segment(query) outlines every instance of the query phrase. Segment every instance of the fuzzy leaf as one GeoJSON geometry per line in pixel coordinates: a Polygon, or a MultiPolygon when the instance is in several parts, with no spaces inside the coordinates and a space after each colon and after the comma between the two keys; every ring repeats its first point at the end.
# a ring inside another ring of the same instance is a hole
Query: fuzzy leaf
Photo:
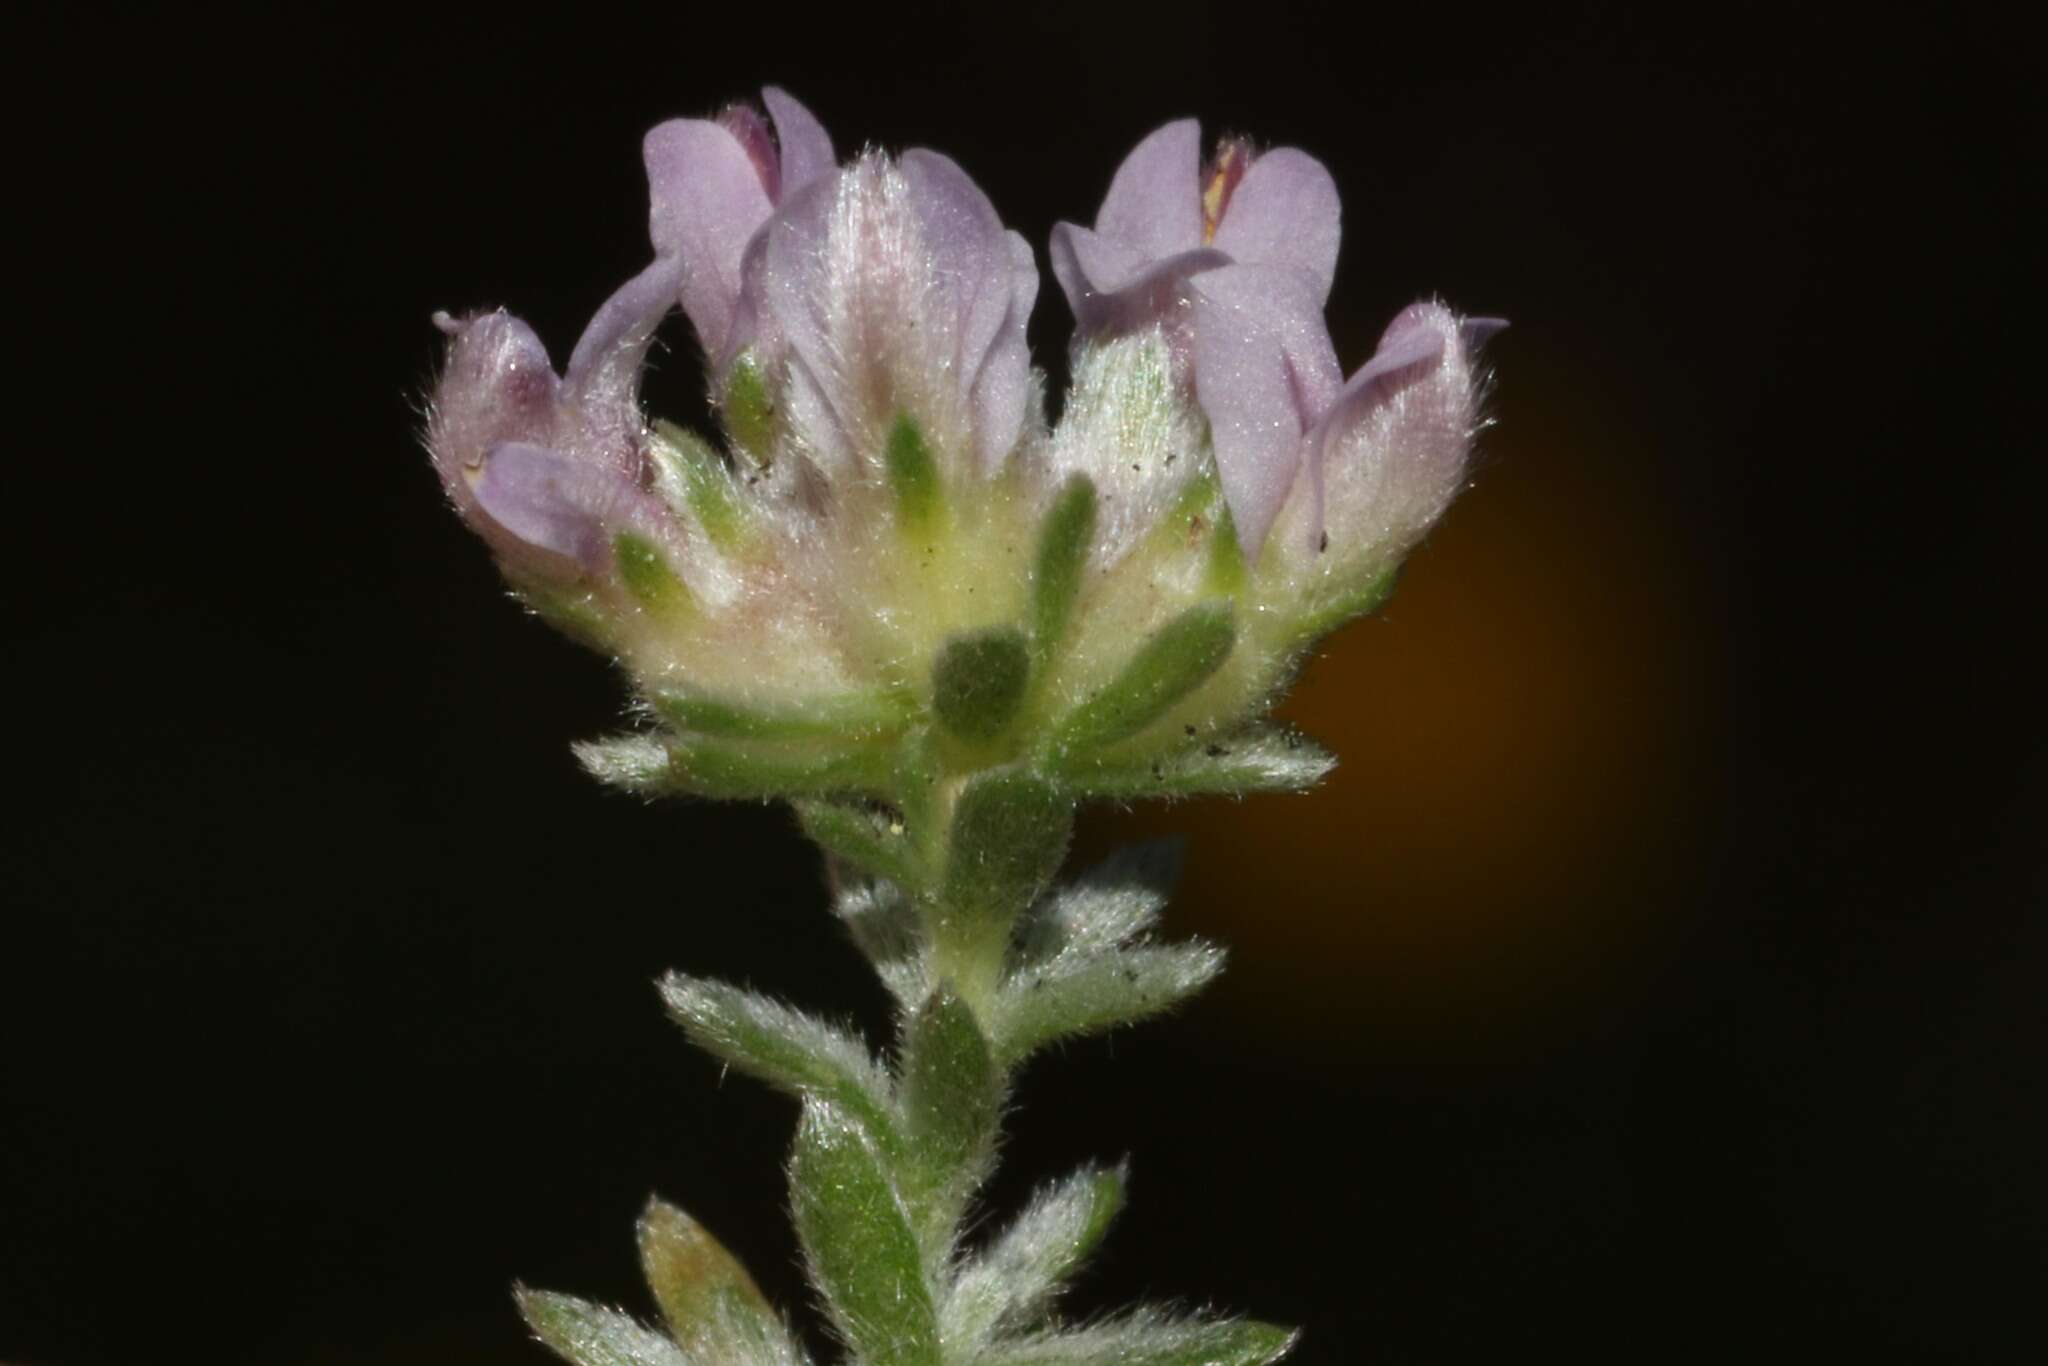
{"type": "Polygon", "coordinates": [[[984,1366],[1100,1366],[1111,1361],[1120,1366],[1267,1366],[1285,1356],[1298,1341],[1299,1332],[1275,1325],[1240,1319],[1176,1318],[1159,1311],[1142,1310],[1125,1317],[1077,1329],[1046,1333],[998,1344],[976,1360],[984,1366]]]}
{"type": "Polygon", "coordinates": [[[914,904],[897,886],[856,885],[841,890],[832,908],[906,1014],[916,1009],[930,994],[931,986],[926,968],[921,922],[914,904]]]}
{"type": "Polygon", "coordinates": [[[885,789],[891,770],[890,756],[879,746],[820,743],[781,744],[679,737],[668,741],[669,765],[663,781],[670,789],[723,798],[765,798],[845,792],[877,792],[885,789]]]}
{"type": "Polygon", "coordinates": [[[730,369],[720,401],[719,416],[731,441],[757,465],[766,465],[774,446],[776,418],[764,375],[751,353],[743,353],[730,369]]]}
{"type": "Polygon", "coordinates": [[[1257,792],[1302,792],[1314,787],[1334,768],[1337,759],[1315,742],[1283,727],[1257,727],[1225,739],[1191,746],[1181,753],[1134,765],[1089,765],[1073,770],[1072,786],[1090,796],[1120,799],[1163,796],[1242,795],[1257,792]]]}
{"type": "Polygon", "coordinates": [[[750,518],[743,489],[724,457],[700,436],[665,420],[657,419],[652,423],[653,435],[647,447],[657,489],[673,509],[689,511],[714,546],[726,551],[736,546],[750,518]]]}
{"type": "Polygon", "coordinates": [[[771,999],[725,983],[670,973],[658,985],[669,1012],[695,1044],[738,1070],[799,1097],[826,1097],[868,1126],[878,1142],[893,1150],[896,1134],[890,1115],[890,1081],[860,1040],[842,1030],[771,999]]]}
{"type": "Polygon", "coordinates": [[[950,987],[942,985],[909,1021],[904,1040],[900,1102],[905,1145],[911,1159],[906,1165],[906,1195],[928,1244],[948,1238],[968,1198],[988,1172],[1003,1095],[1002,1077],[995,1068],[989,1044],[973,1013],[950,987]]]}
{"type": "Polygon", "coordinates": [[[1397,583],[1400,567],[1396,565],[1346,592],[1341,592],[1300,620],[1294,627],[1293,636],[1298,648],[1304,647],[1350,621],[1377,612],[1392,595],[1397,583]]]}
{"type": "Polygon", "coordinates": [[[621,735],[572,745],[572,752],[587,772],[603,784],[641,793],[668,791],[671,760],[667,746],[658,737],[647,735],[621,735]]]}
{"type": "Polygon", "coordinates": [[[1053,754],[1067,766],[1084,763],[1098,750],[1132,736],[1155,720],[1211,676],[1228,657],[1235,643],[1235,624],[1228,602],[1211,602],[1188,609],[1147,638],[1113,681],[1080,705],[1060,723],[1053,741],[1053,754]]]}
{"type": "Polygon", "coordinates": [[[939,509],[941,497],[941,482],[937,463],[920,429],[908,415],[898,415],[888,433],[883,451],[883,464],[890,487],[896,498],[899,525],[910,532],[923,532],[929,528],[939,509]]]}
{"type": "Polygon", "coordinates": [[[1044,780],[1021,769],[991,771],[969,782],[956,804],[940,904],[959,927],[983,928],[1006,935],[1015,917],[1028,907],[1058,870],[1072,829],[1074,803],[1044,780]]]}
{"type": "Polygon", "coordinates": [[[909,889],[922,888],[926,875],[918,859],[918,852],[903,823],[891,813],[869,804],[829,799],[809,799],[793,803],[804,832],[828,852],[843,859],[863,871],[909,889]]]}
{"type": "Polygon", "coordinates": [[[650,1201],[638,1224],[638,1239],[644,1273],[673,1338],[691,1363],[796,1363],[802,1356],[787,1328],[765,1300],[750,1275],[723,1245],[684,1211],[656,1199],[650,1201]]]}
{"type": "Polygon", "coordinates": [[[1021,632],[1007,626],[959,634],[945,642],[933,667],[933,711],[938,720],[952,735],[972,743],[984,743],[996,738],[1010,725],[1024,696],[1030,668],[1030,651],[1021,632]]]}
{"type": "Polygon", "coordinates": [[[687,1355],[673,1342],[622,1313],[561,1294],[517,1288],[514,1295],[521,1314],[540,1342],[574,1366],[694,1366],[687,1355]]]}
{"type": "Polygon", "coordinates": [[[1039,660],[1046,660],[1061,641],[1081,586],[1082,576],[1094,535],[1097,512],[1097,494],[1093,483],[1085,474],[1075,474],[1062,486],[1043,525],[1035,563],[1031,608],[1032,646],[1039,660]]]}
{"type": "Polygon", "coordinates": [[[1052,890],[1033,910],[1020,935],[1017,950],[1018,971],[1068,963],[1130,941],[1154,926],[1166,904],[1168,894],[1179,873],[1186,841],[1176,838],[1144,843],[1121,850],[1074,881],[1052,890]]]}
{"type": "Polygon", "coordinates": [[[898,696],[878,692],[819,697],[796,703],[762,706],[678,690],[655,691],[650,700],[658,713],[675,729],[703,736],[737,740],[870,740],[901,728],[908,719],[908,704],[898,696]]]}
{"type": "Polygon", "coordinates": [[[661,550],[653,542],[630,532],[620,532],[613,539],[613,550],[620,580],[635,599],[644,607],[656,612],[664,612],[687,605],[689,593],[669,565],[661,550]]]}
{"type": "Polygon", "coordinates": [[[1090,955],[1063,967],[1017,972],[1001,989],[991,1026],[1000,1059],[1017,1060],[1055,1038],[1098,1032],[1166,1010],[1197,992],[1221,971],[1225,955],[1220,948],[1199,940],[1169,945],[1137,945],[1090,955]]]}
{"type": "Polygon", "coordinates": [[[790,1179],[796,1225],[816,1284],[840,1336],[859,1358],[876,1366],[938,1366],[940,1359],[936,1317],[922,1268],[918,1239],[866,1128],[838,1106],[816,1097],[806,1100],[791,1162],[790,1179]]]}
{"type": "Polygon", "coordinates": [[[1038,1192],[1022,1214],[983,1252],[969,1261],[956,1278],[941,1313],[946,1342],[958,1346],[981,1343],[996,1331],[1015,1332],[1033,1327],[1067,1280],[1077,1272],[1100,1243],[1124,1202],[1125,1170],[1089,1166],[1038,1192]]]}

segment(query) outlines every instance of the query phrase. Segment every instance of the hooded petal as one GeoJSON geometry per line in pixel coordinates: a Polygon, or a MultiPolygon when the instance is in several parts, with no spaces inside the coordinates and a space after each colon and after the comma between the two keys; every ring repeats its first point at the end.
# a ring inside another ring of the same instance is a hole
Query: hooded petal
{"type": "Polygon", "coordinates": [[[1396,563],[1438,519],[1465,480],[1465,462],[1477,421],[1476,383],[1467,325],[1440,304],[1411,305],[1388,327],[1373,358],[1351,378],[1310,440],[1305,471],[1281,517],[1290,555],[1312,564],[1326,553],[1333,563],[1380,568],[1396,563]]]}
{"type": "Polygon", "coordinates": [[[780,153],[778,202],[818,177],[832,171],[836,164],[832,143],[824,128],[805,106],[779,87],[769,86],[762,90],[763,102],[773,120],[780,153]]]}
{"type": "Polygon", "coordinates": [[[1213,245],[1239,262],[1300,269],[1315,283],[1317,307],[1326,303],[1334,277],[1340,234],[1340,205],[1334,181],[1322,164],[1298,149],[1282,147],[1257,156],[1236,187],[1214,235],[1213,245]]]}
{"type": "Polygon", "coordinates": [[[650,235],[658,255],[677,258],[681,264],[680,299],[707,354],[716,357],[726,354],[734,308],[740,292],[742,257],[749,241],[773,211],[769,191],[746,148],[728,128],[708,120],[671,120],[652,129],[642,143],[650,190],[650,235]]]}
{"type": "Polygon", "coordinates": [[[1204,274],[1196,286],[1190,344],[1197,400],[1209,421],[1219,480],[1246,556],[1255,561],[1271,523],[1295,482],[1305,434],[1336,395],[1342,373],[1321,318],[1321,301],[1313,284],[1296,271],[1277,267],[1233,265],[1204,274]]]}
{"type": "Polygon", "coordinates": [[[673,306],[683,263],[675,257],[660,257],[618,290],[597,311],[577,344],[563,378],[562,397],[578,418],[577,453],[630,473],[637,468],[638,441],[642,420],[638,405],[639,384],[647,353],[659,324],[673,306]]]}
{"type": "Polygon", "coordinates": [[[1161,259],[1147,259],[1133,248],[1085,228],[1065,222],[1054,225],[1049,248],[1053,269],[1082,332],[1131,332],[1169,317],[1182,298],[1181,284],[1196,274],[1230,264],[1230,258],[1220,251],[1199,246],[1161,259]]]}
{"type": "Polygon", "coordinates": [[[466,515],[476,506],[471,483],[491,446],[507,440],[548,441],[556,421],[559,383],[543,344],[527,324],[502,309],[457,319],[439,312],[433,321],[449,338],[447,356],[433,395],[427,438],[434,463],[451,498],[466,515]]]}
{"type": "Polygon", "coordinates": [[[1199,123],[1192,118],[1170,122],[1145,137],[1119,166],[1095,222],[1096,232],[1151,259],[1162,259],[1203,245],[1199,178],[1201,157],[1199,123]]]}
{"type": "Polygon", "coordinates": [[[500,554],[556,578],[571,566],[549,562],[548,555],[591,573],[601,572],[609,561],[611,539],[615,532],[647,522],[646,497],[631,481],[610,469],[579,460],[562,452],[524,442],[504,442],[490,449],[475,487],[477,505],[499,534],[485,533],[500,554]]]}
{"type": "Polygon", "coordinates": [[[983,474],[993,475],[1021,437],[1031,387],[1026,328],[1040,283],[1031,247],[1018,233],[1008,232],[1006,236],[1012,259],[1010,306],[984,357],[970,393],[977,459],[983,474]]]}

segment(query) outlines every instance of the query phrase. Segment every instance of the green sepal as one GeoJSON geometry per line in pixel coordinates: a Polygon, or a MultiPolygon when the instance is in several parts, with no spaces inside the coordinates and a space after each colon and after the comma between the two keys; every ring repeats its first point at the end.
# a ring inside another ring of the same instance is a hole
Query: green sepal
{"type": "Polygon", "coordinates": [[[1111,949],[1045,968],[1027,968],[1012,975],[997,996],[989,1027],[1000,1062],[1013,1063],[1056,1039],[1098,1032],[1167,1010],[1201,990],[1222,971],[1224,951],[1201,940],[1173,944],[1141,944],[1111,949]]]}
{"type": "Polygon", "coordinates": [[[977,745],[1000,737],[1014,719],[1024,696],[1030,672],[1030,650],[1022,633],[1013,627],[996,627],[954,635],[942,645],[932,671],[934,716],[954,737],[977,745]]]}
{"type": "Polygon", "coordinates": [[[1149,637],[1112,681],[1068,714],[1053,733],[1052,752],[1064,767],[1087,761],[1096,751],[1137,734],[1208,679],[1227,659],[1236,641],[1232,608],[1228,602],[1211,602],[1189,608],[1149,637]]]}
{"type": "Polygon", "coordinates": [[[643,1272],[675,1342],[691,1360],[702,1362],[787,1361],[796,1355],[785,1324],[766,1301],[750,1274],[716,1238],[683,1210],[653,1198],[638,1221],[637,1232],[643,1272]]]}
{"type": "Polygon", "coordinates": [[[979,940],[982,934],[1006,938],[1014,921],[1037,897],[1060,867],[1072,829],[1075,804],[1068,795],[1028,770],[1012,768],[989,771],[969,781],[956,801],[939,900],[949,928],[979,940]]]}
{"type": "Polygon", "coordinates": [[[673,1341],[624,1314],[566,1295],[517,1287],[514,1298],[522,1316],[538,1340],[563,1359],[579,1366],[692,1366],[692,1362],[673,1341]]]}
{"type": "Polygon", "coordinates": [[[956,1277],[940,1314],[948,1342],[979,1343],[998,1332],[1019,1333],[1038,1326],[1058,1292],[1082,1267],[1102,1241],[1123,1205],[1127,1174],[1121,1165],[1114,1167],[1087,1166],[1037,1193],[1023,1212],[986,1249],[969,1259],[956,1277]]]}
{"type": "Polygon", "coordinates": [[[1377,612],[1393,594],[1402,565],[1397,564],[1382,571],[1350,591],[1339,593],[1298,620],[1291,629],[1291,637],[1296,643],[1296,648],[1304,648],[1348,622],[1377,612]]]}
{"type": "Polygon", "coordinates": [[[619,532],[614,537],[612,547],[620,581],[637,602],[649,610],[666,612],[688,605],[689,592],[671,568],[659,547],[645,538],[630,532],[619,532]]]}
{"type": "Polygon", "coordinates": [[[1215,741],[1192,744],[1181,752],[1138,763],[1080,765],[1069,772],[1069,784],[1076,791],[1092,797],[1123,799],[1150,797],[1181,797],[1210,794],[1241,795],[1257,792],[1305,792],[1320,782],[1336,766],[1335,756],[1297,732],[1285,728],[1260,726],[1215,741]]]}
{"type": "Polygon", "coordinates": [[[840,1336],[858,1359],[876,1366],[939,1366],[940,1356],[937,1318],[923,1271],[919,1241],[867,1128],[831,1101],[806,1098],[790,1165],[790,1181],[796,1226],[817,1288],[840,1336]]]}
{"type": "Polygon", "coordinates": [[[821,798],[796,800],[793,805],[805,834],[827,851],[866,873],[887,880],[912,891],[921,890],[928,877],[919,852],[900,816],[870,803],[821,798]]]}
{"type": "Polygon", "coordinates": [[[752,353],[743,353],[734,363],[726,379],[719,405],[719,416],[730,441],[758,466],[768,465],[775,438],[775,414],[764,376],[752,353]]]}
{"type": "Polygon", "coordinates": [[[1227,501],[1219,501],[1205,567],[1205,581],[1209,592],[1232,596],[1241,593],[1247,581],[1249,568],[1227,501]]]}
{"type": "Polygon", "coordinates": [[[1160,1311],[1140,1311],[1121,1318],[1074,1329],[1044,1333],[994,1344],[976,1359],[978,1366],[1100,1366],[1107,1361],[1122,1366],[1268,1366],[1284,1357],[1299,1342],[1299,1331],[1252,1320],[1230,1319],[1177,1318],[1160,1311]]]}
{"type": "Polygon", "coordinates": [[[877,745],[836,745],[823,742],[801,743],[754,742],[679,735],[667,741],[669,764],[659,786],[672,790],[719,798],[754,798],[841,793],[880,793],[886,791],[893,766],[887,750],[877,745]]]}
{"type": "Polygon", "coordinates": [[[1084,474],[1075,474],[1062,486],[1042,526],[1035,563],[1030,611],[1033,651],[1043,663],[1063,640],[1079,591],[1096,527],[1098,499],[1094,483],[1084,474]]]}
{"type": "Polygon", "coordinates": [[[950,985],[942,984],[908,1022],[902,1051],[899,1111],[909,1161],[903,1191],[927,1244],[943,1245],[992,1159],[997,1121],[1003,1098],[1003,1083],[992,1058],[990,1046],[975,1016],[950,985]]]}
{"type": "Polygon", "coordinates": [[[941,481],[936,461],[919,426],[906,414],[899,414],[891,425],[884,444],[883,465],[891,489],[895,496],[899,525],[909,532],[927,531],[937,514],[941,500],[941,481]]]}
{"type": "Polygon", "coordinates": [[[660,981],[659,989],[669,1013],[696,1045],[737,1070],[800,1098],[825,1098],[860,1121],[891,1156],[900,1152],[901,1144],[893,1116],[890,1080],[861,1040],[842,1029],[759,994],[729,984],[671,972],[660,981]]]}
{"type": "Polygon", "coordinates": [[[678,504],[692,515],[712,544],[725,551],[738,544],[749,518],[740,485],[726,459],[701,436],[664,419],[656,419],[651,423],[655,438],[648,447],[659,488],[672,504],[678,504]]]}
{"type": "Polygon", "coordinates": [[[679,689],[656,689],[648,699],[659,715],[677,730],[720,739],[777,741],[808,739],[854,741],[877,738],[900,728],[909,720],[909,701],[898,693],[875,691],[828,695],[762,706],[679,689]]]}

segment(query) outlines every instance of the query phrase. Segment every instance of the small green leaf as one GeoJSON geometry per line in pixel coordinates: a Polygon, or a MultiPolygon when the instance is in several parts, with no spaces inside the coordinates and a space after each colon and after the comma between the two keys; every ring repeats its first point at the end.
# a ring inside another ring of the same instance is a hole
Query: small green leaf
{"type": "Polygon", "coordinates": [[[796,1226],[816,1284],[838,1332],[857,1357],[876,1366],[938,1366],[940,1355],[936,1316],[923,1270],[918,1239],[867,1130],[831,1101],[807,1098],[789,1168],[796,1226]]]}
{"type": "Polygon", "coordinates": [[[1030,653],[1022,633],[1007,626],[957,634],[944,642],[933,668],[933,711],[940,723],[953,735],[971,743],[984,743],[996,738],[1010,725],[1024,696],[1030,670],[1030,653]]]}
{"type": "Polygon", "coordinates": [[[740,486],[724,457],[699,435],[666,420],[657,418],[652,424],[654,439],[647,443],[658,486],[666,499],[691,513],[712,544],[723,550],[737,545],[748,518],[740,486]]]}
{"type": "Polygon", "coordinates": [[[521,1314],[538,1339],[559,1356],[577,1366],[691,1366],[691,1362],[674,1342],[621,1313],[562,1294],[520,1288],[515,1289],[515,1299],[521,1314]]]}
{"type": "Polygon", "coordinates": [[[1293,638],[1299,647],[1305,647],[1350,621],[1377,612],[1391,596],[1396,586],[1401,566],[1397,563],[1346,592],[1340,592],[1323,605],[1303,617],[1293,628],[1293,638]]]}
{"type": "Polygon", "coordinates": [[[910,1155],[904,1195],[928,1244],[941,1244],[950,1236],[969,1196],[987,1174],[1004,1090],[986,1039],[973,1013],[950,986],[942,985],[909,1021],[904,1041],[899,1102],[906,1147],[910,1155]]]}
{"type": "Polygon", "coordinates": [[[794,1360],[798,1354],[785,1324],[771,1308],[746,1270],[716,1238],[682,1210],[656,1199],[650,1201],[637,1226],[643,1270],[673,1338],[692,1362],[776,1362],[794,1360]]]}
{"type": "Polygon", "coordinates": [[[899,525],[912,532],[928,531],[940,505],[941,485],[937,464],[921,430],[907,414],[898,414],[885,439],[883,463],[890,486],[896,497],[899,525]]]}
{"type": "Polygon", "coordinates": [[[1023,769],[992,770],[968,782],[955,807],[939,902],[952,928],[978,927],[988,933],[1006,938],[1010,927],[1058,871],[1072,829],[1074,805],[1071,799],[1041,778],[1023,769]]]}
{"type": "Polygon", "coordinates": [[[1091,480],[1084,474],[1075,474],[1062,486],[1042,527],[1034,571],[1031,608],[1032,646],[1039,661],[1047,659],[1063,638],[1078,594],[1095,530],[1097,514],[1097,493],[1091,480]]]}
{"type": "Polygon", "coordinates": [[[922,890],[927,877],[916,846],[899,815],[869,803],[821,798],[796,800],[793,804],[804,832],[829,853],[874,876],[884,878],[909,890],[922,890]]]}
{"type": "Polygon", "coordinates": [[[1121,799],[1148,797],[1181,797],[1210,794],[1241,795],[1257,792],[1302,792],[1314,787],[1336,766],[1335,757],[1311,740],[1285,728],[1259,727],[1219,740],[1194,744],[1177,754],[1128,765],[1107,764],[1076,767],[1071,776],[1072,787],[1088,796],[1121,799]]]}
{"type": "Polygon", "coordinates": [[[831,695],[760,705],[679,689],[654,690],[650,699],[657,712],[676,729],[719,739],[760,740],[827,739],[846,741],[872,739],[902,727],[908,721],[909,703],[899,694],[876,691],[831,695]]]}
{"type": "Polygon", "coordinates": [[[688,604],[688,591],[669,566],[660,549],[650,541],[631,532],[620,532],[613,539],[613,550],[621,582],[639,603],[650,610],[666,611],[688,604]]]}
{"type": "Polygon", "coordinates": [[[1014,973],[1060,967],[1126,944],[1154,927],[1165,907],[1183,860],[1185,840],[1173,838],[1124,847],[1074,880],[1057,887],[1035,904],[1016,939],[1014,973]]]}
{"type": "Polygon", "coordinates": [[[664,781],[669,788],[718,798],[761,798],[853,792],[880,793],[887,788],[892,769],[889,753],[880,746],[750,742],[681,736],[668,741],[670,764],[664,781]]]}
{"type": "Polygon", "coordinates": [[[1173,1317],[1159,1310],[1142,1310],[1119,1319],[1070,1330],[1049,1332],[996,1344],[976,1359],[979,1366],[1100,1366],[1109,1361],[1121,1366],[1269,1366],[1286,1355],[1299,1339],[1298,1331],[1250,1320],[1173,1317]]]}
{"type": "Polygon", "coordinates": [[[915,904],[899,885],[888,882],[857,883],[840,887],[832,908],[906,1015],[917,1009],[930,993],[931,984],[926,962],[924,928],[915,904]]]}
{"type": "Polygon", "coordinates": [[[774,445],[775,415],[763,374],[750,351],[738,357],[727,378],[720,404],[720,417],[730,440],[759,467],[768,464],[774,445]]]}
{"type": "Polygon", "coordinates": [[[774,1000],[726,983],[669,973],[658,985],[670,1013],[696,1045],[742,1072],[799,1097],[825,1097],[859,1120],[892,1153],[899,1145],[891,1111],[891,1084],[862,1041],[845,1031],[774,1000]]]}
{"type": "Polygon", "coordinates": [[[1206,572],[1206,583],[1209,591],[1234,597],[1243,590],[1248,576],[1248,566],[1228,503],[1220,501],[1211,535],[1206,572]]]}
{"type": "Polygon", "coordinates": [[[1168,945],[1141,944],[1109,950],[1054,967],[1018,971],[1002,987],[990,1025],[999,1060],[1010,1064],[1057,1038],[1099,1032],[1169,1009],[1197,992],[1223,970],[1223,950],[1200,940],[1168,945]]]}
{"type": "Polygon", "coordinates": [[[651,793],[672,790],[671,759],[668,747],[658,736],[630,734],[574,743],[571,750],[581,765],[600,782],[634,792],[651,793]]]}
{"type": "Polygon", "coordinates": [[[1094,752],[1136,734],[1199,686],[1223,664],[1235,644],[1235,627],[1230,604],[1215,601],[1188,609],[1146,639],[1116,678],[1069,714],[1060,724],[1053,739],[1054,754],[1070,765],[1092,758],[1094,752]]]}
{"type": "Polygon", "coordinates": [[[1124,1201],[1124,1169],[1090,1166],[1039,1192],[1019,1217],[984,1251],[970,1260],[956,1278],[941,1311],[947,1342],[980,1343],[996,1332],[1017,1333],[1036,1327],[1065,1283],[1078,1272],[1106,1234],[1124,1201]]]}

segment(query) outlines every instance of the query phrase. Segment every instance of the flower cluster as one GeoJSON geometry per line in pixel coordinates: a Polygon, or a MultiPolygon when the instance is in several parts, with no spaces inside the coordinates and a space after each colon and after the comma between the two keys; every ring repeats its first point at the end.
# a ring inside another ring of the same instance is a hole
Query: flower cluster
{"type": "Polygon", "coordinates": [[[1339,201],[1327,170],[1302,151],[1224,140],[1205,163],[1196,123],[1172,122],[1143,140],[1118,170],[1092,229],[1062,222],[1050,239],[1051,268],[1077,319],[1071,391],[1053,428],[1024,337],[1040,282],[1034,253],[955,162],[929,149],[837,161],[829,135],[797,100],[769,87],[762,106],[659,125],[644,140],[654,261],[602,305],[559,375],[532,329],[503,311],[437,318],[450,343],[429,420],[428,445],[450,495],[529,604],[620,658],[662,726],[652,735],[587,750],[586,760],[612,780],[725,794],[888,791],[903,737],[937,731],[954,772],[1020,762],[1082,791],[1129,791],[1254,720],[1308,643],[1383,598],[1394,570],[1460,488],[1477,419],[1474,349],[1492,327],[1424,302],[1394,320],[1374,356],[1346,380],[1323,320],[1339,243],[1339,201]],[[716,442],[642,415],[638,380],[659,323],[679,306],[696,331],[722,433],[716,442]]]}

